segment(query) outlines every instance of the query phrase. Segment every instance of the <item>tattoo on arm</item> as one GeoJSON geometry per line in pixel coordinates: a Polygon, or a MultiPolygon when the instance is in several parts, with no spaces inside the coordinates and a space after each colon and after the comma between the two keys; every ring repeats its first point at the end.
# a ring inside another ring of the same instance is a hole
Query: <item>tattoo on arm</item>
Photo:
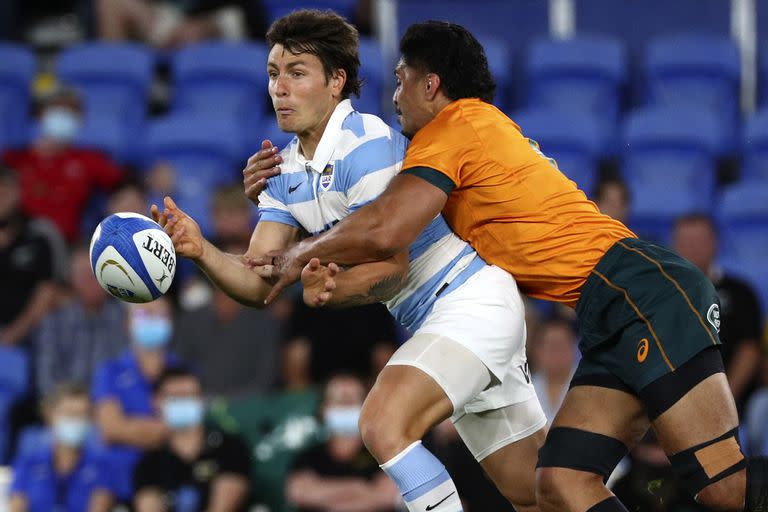
{"type": "Polygon", "coordinates": [[[404,273],[396,273],[385,277],[376,282],[371,285],[366,294],[358,294],[352,295],[336,303],[335,307],[349,307],[362,305],[382,302],[390,299],[400,290],[404,277],[404,273]]]}

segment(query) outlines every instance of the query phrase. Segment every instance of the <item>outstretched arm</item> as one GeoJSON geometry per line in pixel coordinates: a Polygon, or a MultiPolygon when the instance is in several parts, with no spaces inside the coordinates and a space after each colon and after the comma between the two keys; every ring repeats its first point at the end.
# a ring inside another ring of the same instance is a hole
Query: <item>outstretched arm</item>
{"type": "Polygon", "coordinates": [[[396,295],[402,288],[406,281],[408,270],[408,255],[407,251],[383,261],[358,265],[342,272],[334,262],[324,267],[317,258],[312,258],[302,271],[301,279],[304,290],[304,302],[311,307],[328,306],[342,308],[387,301],[396,295]]]}

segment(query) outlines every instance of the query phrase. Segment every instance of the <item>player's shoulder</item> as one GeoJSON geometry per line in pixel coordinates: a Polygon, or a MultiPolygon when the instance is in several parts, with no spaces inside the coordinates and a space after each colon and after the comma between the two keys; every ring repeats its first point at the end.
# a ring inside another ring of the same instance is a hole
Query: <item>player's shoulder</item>
{"type": "Polygon", "coordinates": [[[371,114],[353,111],[343,121],[341,127],[341,136],[337,146],[337,150],[341,159],[359,147],[368,145],[375,140],[381,146],[396,146],[407,144],[407,140],[399,133],[394,130],[378,116],[371,114]]]}

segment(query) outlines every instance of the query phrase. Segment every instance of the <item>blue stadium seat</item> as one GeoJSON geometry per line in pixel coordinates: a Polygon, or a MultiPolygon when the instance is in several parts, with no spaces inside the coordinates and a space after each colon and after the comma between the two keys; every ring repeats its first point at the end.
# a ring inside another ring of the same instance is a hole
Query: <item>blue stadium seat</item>
{"type": "Polygon", "coordinates": [[[30,120],[31,100],[31,84],[35,74],[37,65],[36,60],[32,51],[21,45],[0,42],[0,138],[0,147],[5,146],[21,145],[27,140],[30,120]]]}
{"type": "Polygon", "coordinates": [[[559,169],[577,184],[586,194],[590,194],[597,178],[598,162],[605,148],[605,129],[598,119],[588,113],[582,112],[566,112],[542,109],[533,109],[514,113],[511,117],[521,128],[525,136],[539,143],[542,152],[556,161],[559,169]]]}
{"type": "Polygon", "coordinates": [[[384,77],[390,77],[392,70],[386,68],[378,41],[372,38],[360,37],[360,59],[361,63],[360,72],[360,77],[363,81],[363,84],[360,98],[352,96],[351,100],[355,109],[361,112],[380,115],[382,111],[382,101],[384,77]]]}
{"type": "Polygon", "coordinates": [[[241,138],[236,121],[224,116],[213,116],[193,114],[174,115],[149,123],[145,152],[147,165],[159,161],[165,161],[174,166],[177,174],[177,189],[176,196],[179,206],[184,209],[197,220],[204,232],[210,233],[209,204],[209,197],[214,187],[240,179],[239,172],[243,165],[241,138]]]}
{"type": "Polygon", "coordinates": [[[497,91],[497,95],[502,98],[504,109],[510,110],[521,104],[520,98],[524,95],[524,87],[522,63],[524,51],[533,38],[547,36],[549,32],[549,2],[540,0],[485,0],[481,2],[469,2],[465,0],[398,0],[397,5],[398,37],[401,37],[411,24],[432,19],[443,20],[461,24],[473,33],[481,42],[488,38],[495,38],[504,42],[509,53],[509,76],[512,82],[506,91],[497,91]]]}
{"type": "Polygon", "coordinates": [[[768,182],[768,109],[763,109],[755,114],[746,121],[744,131],[742,157],[741,180],[768,182]]]}
{"type": "Polygon", "coordinates": [[[74,142],[78,147],[98,150],[104,152],[114,160],[121,163],[136,162],[138,158],[135,145],[130,142],[136,140],[136,133],[126,127],[121,121],[111,114],[103,115],[95,114],[85,116],[82,128],[74,142]]]}
{"type": "MultiPolygon", "coordinates": [[[[734,42],[727,37],[690,34],[658,38],[651,43],[647,52],[645,64],[648,104],[658,106],[685,106],[710,109],[718,116],[718,120],[732,135],[738,128],[740,85],[740,60],[738,48],[734,42]]],[[[735,148],[736,137],[728,137],[725,141],[729,146],[721,148],[724,153],[735,148]]]]}
{"type": "Polygon", "coordinates": [[[567,40],[541,39],[532,44],[527,57],[527,70],[529,78],[529,88],[528,105],[534,107],[543,107],[570,110],[587,111],[610,123],[616,123],[621,101],[620,91],[627,74],[627,66],[624,48],[620,41],[604,37],[591,37],[586,36],[567,40]]]}
{"type": "Polygon", "coordinates": [[[672,222],[677,215],[694,211],[710,211],[712,207],[716,172],[715,165],[715,155],[721,144],[723,130],[713,113],[703,110],[680,108],[650,108],[633,112],[625,121],[622,135],[623,141],[622,172],[633,195],[633,217],[635,224],[645,223],[645,229],[650,229],[666,240],[672,222]]]}
{"type": "Polygon", "coordinates": [[[576,27],[579,32],[608,35],[619,38],[628,45],[632,53],[638,52],[647,45],[648,41],[658,36],[692,30],[716,35],[729,36],[731,27],[731,2],[727,0],[579,0],[575,1],[576,12],[576,27]]]}
{"type": "Polygon", "coordinates": [[[200,112],[216,114],[233,115],[247,111],[261,114],[268,103],[266,65],[268,52],[265,44],[222,42],[207,42],[186,47],[180,50],[173,59],[172,72],[175,86],[173,107],[175,112],[200,112]]]}
{"type": "Polygon", "coordinates": [[[10,453],[9,446],[9,425],[8,421],[11,408],[17,399],[28,390],[29,380],[29,365],[27,353],[21,349],[13,347],[0,346],[0,384],[0,464],[5,463],[10,453]]]}
{"type": "Polygon", "coordinates": [[[114,119],[123,120],[123,124],[130,130],[138,130],[146,118],[149,91],[153,74],[154,58],[150,49],[136,44],[88,43],[64,49],[57,60],[56,71],[61,81],[76,88],[83,94],[87,114],[112,115],[114,119]]]}
{"type": "Polygon", "coordinates": [[[341,15],[351,22],[354,21],[357,4],[357,0],[263,0],[262,3],[266,11],[270,23],[275,20],[290,13],[295,10],[304,8],[323,9],[330,9],[341,15]]]}

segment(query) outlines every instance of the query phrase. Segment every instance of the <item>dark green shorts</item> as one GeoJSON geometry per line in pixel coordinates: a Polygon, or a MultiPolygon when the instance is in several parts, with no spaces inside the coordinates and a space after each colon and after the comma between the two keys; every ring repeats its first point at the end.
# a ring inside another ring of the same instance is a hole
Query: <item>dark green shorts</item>
{"type": "Polygon", "coordinates": [[[586,384],[614,387],[610,382],[620,382],[636,395],[649,384],[670,373],[706,348],[719,345],[719,298],[710,280],[692,264],[669,250],[641,240],[628,238],[617,242],[598,263],[585,284],[576,311],[581,323],[582,335],[580,346],[582,357],[573,380],[573,385],[586,384]]]}

